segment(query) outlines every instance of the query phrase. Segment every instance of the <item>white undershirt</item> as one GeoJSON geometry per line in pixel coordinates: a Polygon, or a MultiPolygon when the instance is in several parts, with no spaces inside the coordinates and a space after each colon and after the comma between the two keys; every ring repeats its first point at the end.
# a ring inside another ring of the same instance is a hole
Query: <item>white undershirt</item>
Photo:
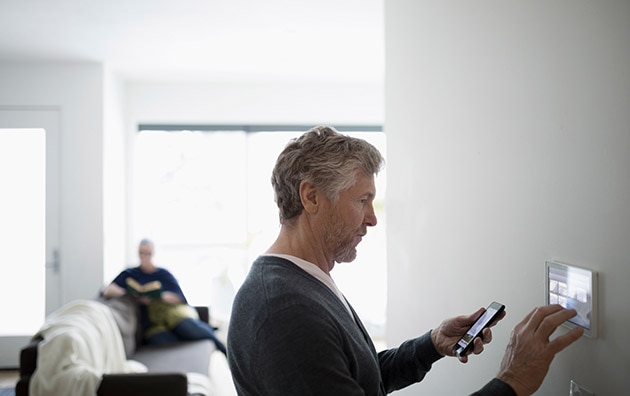
{"type": "Polygon", "coordinates": [[[340,300],[346,308],[352,319],[354,320],[354,317],[348,303],[330,275],[326,274],[323,270],[316,265],[300,258],[291,255],[281,254],[265,254],[265,256],[273,256],[285,259],[290,261],[327,286],[340,300]]]}

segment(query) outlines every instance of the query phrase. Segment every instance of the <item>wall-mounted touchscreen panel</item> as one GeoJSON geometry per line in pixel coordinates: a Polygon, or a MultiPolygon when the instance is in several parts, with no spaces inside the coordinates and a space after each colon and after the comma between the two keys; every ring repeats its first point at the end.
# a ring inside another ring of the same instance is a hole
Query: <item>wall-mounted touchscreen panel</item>
{"type": "Polygon", "coordinates": [[[597,336],[597,307],[596,303],[597,285],[597,273],[591,270],[563,263],[552,261],[546,261],[546,300],[547,304],[559,304],[566,308],[572,308],[577,311],[577,315],[573,318],[565,322],[566,326],[572,328],[576,326],[581,326],[584,330],[584,335],[594,338],[597,336]]]}

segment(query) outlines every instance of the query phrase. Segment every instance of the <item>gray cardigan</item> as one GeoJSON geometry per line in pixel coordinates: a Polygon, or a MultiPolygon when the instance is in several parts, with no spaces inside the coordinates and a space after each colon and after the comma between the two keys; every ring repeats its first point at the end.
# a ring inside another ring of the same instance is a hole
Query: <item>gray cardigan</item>
{"type": "MultiPolygon", "coordinates": [[[[228,333],[228,360],[238,395],[337,395],[341,396],[362,395],[382,395],[421,381],[434,362],[441,358],[431,342],[429,332],[417,338],[406,341],[398,347],[377,353],[370,337],[352,308],[352,317],[339,299],[329,288],[288,260],[270,256],[262,256],[255,261],[244,283],[235,297],[228,333]]],[[[495,379],[488,383],[477,395],[515,395],[507,384],[495,379]]]]}

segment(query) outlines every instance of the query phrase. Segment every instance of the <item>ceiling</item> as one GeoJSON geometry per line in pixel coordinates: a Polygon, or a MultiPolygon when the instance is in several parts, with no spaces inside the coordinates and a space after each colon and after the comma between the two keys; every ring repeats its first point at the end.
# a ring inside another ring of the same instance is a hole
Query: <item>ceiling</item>
{"type": "Polygon", "coordinates": [[[349,81],[382,83],[384,71],[384,0],[0,0],[0,62],[100,62],[127,80],[169,80],[264,81],[269,80],[292,81],[349,81]]]}

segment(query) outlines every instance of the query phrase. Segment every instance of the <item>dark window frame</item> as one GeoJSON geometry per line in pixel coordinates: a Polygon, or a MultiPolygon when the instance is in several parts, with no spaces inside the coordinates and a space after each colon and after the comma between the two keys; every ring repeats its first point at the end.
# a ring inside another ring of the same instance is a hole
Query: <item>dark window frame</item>
{"type": "Polygon", "coordinates": [[[323,124],[312,125],[300,124],[206,124],[138,124],[138,132],[148,130],[157,131],[243,131],[247,133],[262,132],[306,131],[318,125],[330,125],[340,132],[383,132],[382,125],[373,124],[367,125],[345,125],[323,124]]]}

